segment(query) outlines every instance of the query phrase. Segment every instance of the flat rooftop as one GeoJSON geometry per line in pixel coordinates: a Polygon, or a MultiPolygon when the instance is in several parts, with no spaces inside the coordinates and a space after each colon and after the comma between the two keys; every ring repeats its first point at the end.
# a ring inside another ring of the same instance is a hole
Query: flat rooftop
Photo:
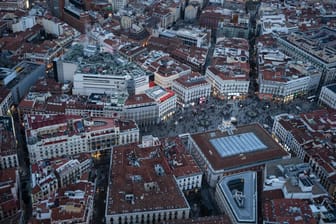
{"type": "Polygon", "coordinates": [[[295,32],[281,38],[290,43],[307,52],[311,55],[317,58],[327,64],[336,62],[336,31],[326,27],[322,27],[319,29],[312,30],[305,32],[295,32]]]}
{"type": "Polygon", "coordinates": [[[276,160],[288,155],[288,153],[278,145],[266,131],[262,128],[260,124],[250,124],[248,125],[240,126],[233,130],[229,133],[225,131],[223,133],[219,130],[214,130],[202,133],[192,134],[191,137],[198,146],[214,170],[231,169],[247,166],[252,166],[256,164],[264,163],[272,160],[276,160]]]}
{"type": "Polygon", "coordinates": [[[257,221],[257,177],[256,172],[248,171],[249,172],[240,173],[229,176],[224,177],[218,184],[218,186],[222,192],[227,203],[237,222],[252,223],[256,223],[257,221]]]}
{"type": "Polygon", "coordinates": [[[336,84],[330,84],[332,85],[327,85],[326,88],[327,88],[333,92],[336,93],[336,84]]]}
{"type": "Polygon", "coordinates": [[[44,67],[44,65],[28,61],[23,61],[21,62],[13,68],[17,73],[17,76],[6,86],[10,89],[11,89],[36,70],[40,67],[44,67]]]}
{"type": "Polygon", "coordinates": [[[76,73],[89,74],[96,74],[110,76],[117,76],[125,77],[127,76],[132,77],[136,77],[148,75],[150,74],[148,73],[136,64],[132,62],[128,62],[127,59],[116,53],[112,54],[107,52],[99,53],[97,48],[93,45],[89,45],[85,47],[79,44],[75,44],[62,58],[62,61],[69,63],[73,63],[78,65],[76,73]]]}

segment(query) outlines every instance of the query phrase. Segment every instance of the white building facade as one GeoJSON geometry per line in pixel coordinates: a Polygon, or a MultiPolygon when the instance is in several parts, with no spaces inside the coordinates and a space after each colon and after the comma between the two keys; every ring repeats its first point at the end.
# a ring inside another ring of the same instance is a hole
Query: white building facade
{"type": "Polygon", "coordinates": [[[12,24],[12,29],[14,33],[17,32],[24,31],[30,28],[31,28],[36,25],[36,21],[35,16],[28,16],[26,17],[21,17],[18,23],[12,24]]]}
{"type": "Polygon", "coordinates": [[[1,94],[5,94],[1,96],[3,97],[1,102],[0,103],[0,116],[4,116],[7,115],[10,108],[13,104],[13,100],[12,93],[9,91],[5,91],[7,90],[1,91],[0,89],[1,94]]]}
{"type": "Polygon", "coordinates": [[[172,84],[172,89],[175,93],[177,97],[177,103],[183,107],[188,106],[192,103],[198,101],[201,97],[207,98],[210,96],[211,92],[211,84],[207,82],[205,78],[200,76],[198,77],[191,77],[185,76],[180,78],[173,81],[172,84]]]}
{"type": "MultiPolygon", "coordinates": [[[[30,161],[35,162],[40,160],[58,157],[65,155],[74,155],[82,153],[92,152],[111,149],[113,145],[118,145],[120,140],[125,143],[136,142],[139,140],[139,131],[135,123],[130,122],[134,125],[129,124],[125,127],[134,127],[129,131],[123,127],[123,124],[119,125],[115,125],[115,119],[103,118],[105,119],[94,118],[92,122],[81,123],[82,117],[71,118],[69,115],[69,120],[50,125],[44,125],[35,129],[30,117],[28,123],[26,118],[26,133],[27,145],[30,161]],[[76,131],[72,130],[75,129],[73,125],[77,125],[79,129],[76,131]],[[122,127],[124,131],[119,131],[122,127]]],[[[36,115],[31,117],[36,117],[40,115],[36,115]]]]}
{"type": "Polygon", "coordinates": [[[329,84],[331,85],[324,86],[322,87],[321,92],[319,98],[319,102],[320,104],[324,104],[333,109],[336,109],[336,84],[329,84]]]}
{"type": "Polygon", "coordinates": [[[224,74],[228,72],[225,70],[221,71],[220,68],[216,68],[215,66],[211,66],[207,68],[205,76],[212,87],[213,93],[216,96],[227,98],[228,97],[241,97],[248,94],[249,84],[250,82],[248,78],[245,73],[237,74],[230,75],[228,76],[224,74]]]}

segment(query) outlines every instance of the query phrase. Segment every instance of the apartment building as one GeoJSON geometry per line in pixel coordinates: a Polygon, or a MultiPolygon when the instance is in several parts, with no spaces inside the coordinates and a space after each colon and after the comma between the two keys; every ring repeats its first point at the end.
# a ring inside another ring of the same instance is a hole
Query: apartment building
{"type": "Polygon", "coordinates": [[[146,89],[146,94],[157,102],[158,106],[159,115],[159,119],[163,121],[166,120],[175,113],[177,104],[176,103],[176,95],[173,91],[169,90],[167,90],[159,86],[155,86],[151,88],[147,90],[146,89]]]}
{"type": "Polygon", "coordinates": [[[330,84],[336,80],[336,56],[335,50],[333,46],[333,39],[328,37],[336,35],[334,30],[325,27],[321,27],[305,32],[293,32],[287,35],[280,35],[276,36],[277,41],[281,50],[288,55],[298,60],[311,63],[313,66],[322,71],[322,75],[319,88],[323,85],[330,84]]]}
{"type": "Polygon", "coordinates": [[[18,145],[17,143],[15,130],[13,118],[9,116],[0,116],[0,137],[1,135],[0,142],[0,169],[15,168],[19,167],[18,150],[18,145]]]}
{"type": "Polygon", "coordinates": [[[290,58],[284,51],[278,49],[276,41],[271,35],[262,35],[258,41],[258,80],[259,88],[258,95],[260,99],[274,100],[284,102],[291,102],[294,98],[305,95],[314,95],[318,90],[322,76],[322,72],[310,62],[305,62],[290,58]]]}
{"type": "Polygon", "coordinates": [[[272,135],[275,139],[278,142],[288,151],[295,155],[305,162],[308,163],[313,172],[320,180],[320,182],[328,192],[328,193],[335,196],[336,188],[336,177],[334,173],[335,171],[333,164],[335,164],[334,149],[334,139],[332,134],[335,127],[335,111],[332,109],[323,109],[301,114],[296,116],[285,114],[279,115],[275,117],[272,131],[272,135]]]}
{"type": "Polygon", "coordinates": [[[177,97],[177,102],[180,106],[184,107],[188,107],[194,103],[198,103],[201,98],[206,98],[210,97],[211,91],[211,84],[207,82],[206,78],[198,73],[193,73],[190,75],[183,76],[173,81],[172,85],[172,89],[175,93],[177,97]]]}
{"type": "Polygon", "coordinates": [[[77,183],[65,186],[57,190],[57,192],[50,197],[44,200],[40,201],[33,206],[33,215],[29,221],[33,223],[40,223],[49,222],[53,224],[60,223],[69,223],[73,222],[78,223],[88,223],[92,222],[93,213],[94,193],[94,183],[82,180],[77,183]]]}
{"type": "Polygon", "coordinates": [[[186,150],[180,138],[168,138],[160,140],[151,136],[145,136],[141,145],[137,145],[131,144],[114,148],[111,154],[111,172],[106,201],[107,203],[105,214],[106,223],[117,223],[121,224],[130,222],[139,223],[143,222],[158,223],[173,220],[187,219],[189,216],[190,208],[181,190],[187,190],[201,187],[202,173],[195,163],[191,155],[186,154],[186,150]],[[126,172],[130,178],[120,174],[126,172]],[[161,200],[164,196],[165,200],[161,200]]]}
{"type": "Polygon", "coordinates": [[[23,223],[23,215],[20,200],[21,189],[20,186],[20,178],[19,171],[14,168],[9,168],[4,170],[0,170],[0,183],[2,187],[1,189],[2,193],[2,197],[0,201],[0,221],[5,222],[19,223],[19,224],[23,223]]]}
{"type": "Polygon", "coordinates": [[[10,109],[10,108],[13,104],[13,98],[11,92],[11,91],[6,88],[2,86],[1,88],[0,86],[0,116],[4,116],[7,115],[10,109]]]}
{"type": "Polygon", "coordinates": [[[211,65],[207,69],[205,74],[207,81],[211,84],[212,88],[213,95],[220,98],[224,99],[233,98],[244,98],[248,94],[249,84],[249,72],[250,70],[248,61],[249,55],[248,51],[249,47],[246,39],[238,38],[221,38],[217,40],[217,42],[214,51],[211,65]]]}
{"type": "Polygon", "coordinates": [[[31,193],[32,199],[32,204],[35,205],[39,204],[39,202],[45,200],[55,194],[60,188],[68,186],[75,183],[80,180],[83,174],[87,173],[90,169],[92,165],[92,159],[90,153],[77,155],[72,158],[59,158],[42,160],[35,163],[31,165],[31,177],[32,189],[31,193]]]}
{"type": "Polygon", "coordinates": [[[191,73],[191,68],[188,66],[177,61],[169,56],[163,56],[150,64],[149,66],[151,71],[153,71],[154,75],[154,82],[158,85],[164,88],[171,88],[172,84],[172,81],[182,76],[187,75],[191,73]]]}
{"type": "Polygon", "coordinates": [[[126,101],[123,110],[123,114],[122,116],[127,119],[135,119],[140,126],[145,126],[149,125],[156,124],[159,122],[159,110],[158,105],[156,101],[145,94],[137,94],[139,95],[130,96],[126,101]]]}
{"type": "Polygon", "coordinates": [[[323,104],[333,109],[336,109],[336,84],[332,84],[324,86],[323,86],[320,93],[319,98],[318,100],[320,104],[323,104]]]}
{"type": "Polygon", "coordinates": [[[60,157],[63,155],[75,155],[81,153],[94,152],[104,150],[109,150],[113,146],[120,144],[124,144],[132,142],[137,142],[139,139],[139,130],[135,122],[131,121],[122,121],[111,118],[86,118],[76,115],[25,115],[25,121],[26,135],[29,158],[32,163],[45,159],[60,157]]]}

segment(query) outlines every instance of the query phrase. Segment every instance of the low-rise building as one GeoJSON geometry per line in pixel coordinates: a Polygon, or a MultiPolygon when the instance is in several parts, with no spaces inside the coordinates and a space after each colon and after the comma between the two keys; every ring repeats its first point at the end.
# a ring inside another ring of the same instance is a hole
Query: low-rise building
{"type": "Polygon", "coordinates": [[[319,98],[318,100],[320,104],[323,104],[333,109],[336,109],[336,84],[329,84],[331,85],[323,86],[320,93],[319,98]]]}
{"type": "Polygon", "coordinates": [[[334,164],[336,164],[334,151],[335,145],[335,137],[331,134],[335,128],[335,110],[329,109],[322,109],[307,113],[303,113],[296,116],[285,114],[279,115],[275,117],[272,132],[273,137],[287,150],[298,157],[305,162],[308,163],[311,168],[311,172],[315,173],[323,187],[332,195],[334,195],[336,191],[336,178],[334,164]]]}
{"type": "Polygon", "coordinates": [[[111,156],[111,175],[109,178],[108,193],[107,193],[105,217],[107,223],[126,223],[131,222],[138,223],[145,222],[158,223],[170,220],[185,219],[189,218],[190,208],[181,190],[189,190],[201,187],[202,173],[196,164],[191,155],[186,153],[187,151],[180,138],[169,138],[160,140],[151,136],[145,136],[141,145],[129,145],[114,147],[111,156]],[[161,198],[168,195],[163,201],[161,198]]]}
{"type": "Polygon", "coordinates": [[[142,53],[147,51],[148,50],[144,47],[137,44],[129,43],[131,44],[126,44],[125,46],[121,46],[118,50],[119,54],[126,58],[127,58],[128,61],[133,61],[135,57],[142,53]]]}
{"type": "Polygon", "coordinates": [[[18,152],[18,148],[15,131],[14,125],[12,117],[6,116],[0,116],[0,137],[1,135],[0,142],[0,169],[15,168],[19,167],[18,152]]]}
{"type": "Polygon", "coordinates": [[[164,88],[171,88],[172,84],[172,81],[182,76],[187,75],[191,73],[191,68],[188,66],[177,61],[169,56],[164,56],[149,64],[150,70],[154,72],[154,82],[158,85],[164,88]]]}
{"type": "Polygon", "coordinates": [[[209,131],[202,133],[189,135],[188,144],[189,149],[202,170],[209,185],[214,187],[221,178],[230,174],[250,170],[262,170],[266,162],[278,160],[288,157],[288,153],[277,144],[267,132],[258,124],[253,124],[242,126],[236,128],[229,122],[223,121],[218,130],[209,131]]]}
{"type": "Polygon", "coordinates": [[[90,154],[83,154],[76,156],[75,155],[73,159],[69,158],[57,158],[49,160],[42,160],[35,163],[31,165],[31,186],[32,188],[31,195],[32,205],[38,205],[42,201],[55,194],[60,188],[68,186],[79,181],[83,174],[88,172],[92,165],[92,160],[90,154]]]}
{"type": "Polygon", "coordinates": [[[4,116],[7,115],[10,109],[10,108],[13,104],[13,99],[12,94],[10,90],[4,87],[0,87],[0,116],[4,116]]]}
{"type": "Polygon", "coordinates": [[[17,223],[23,223],[23,216],[20,199],[21,192],[20,189],[20,178],[18,170],[14,168],[7,168],[9,169],[0,170],[0,174],[1,194],[2,196],[0,202],[0,222],[17,223]]]}
{"type": "Polygon", "coordinates": [[[280,35],[276,36],[279,47],[284,53],[298,60],[311,63],[313,66],[322,71],[322,75],[320,83],[320,86],[333,83],[336,79],[336,67],[335,69],[336,61],[336,50],[333,45],[333,40],[328,38],[329,37],[335,35],[336,31],[322,26],[314,30],[310,30],[305,32],[293,32],[289,34],[285,35],[280,35]]]}
{"type": "Polygon", "coordinates": [[[53,61],[55,58],[60,56],[63,52],[63,48],[61,46],[57,45],[59,44],[55,41],[46,40],[44,41],[38,45],[34,45],[29,48],[26,49],[24,55],[24,59],[37,63],[42,64],[44,64],[47,70],[51,69],[53,65],[53,61]]]}
{"type": "Polygon", "coordinates": [[[311,224],[318,223],[318,219],[314,218],[309,202],[307,200],[295,199],[285,199],[279,198],[281,199],[272,199],[264,202],[263,207],[264,212],[263,215],[263,224],[272,223],[281,223],[285,222],[292,223],[297,223],[301,222],[302,223],[311,224]]]}
{"type": "Polygon", "coordinates": [[[94,184],[90,182],[86,181],[80,181],[75,184],[71,184],[63,187],[59,189],[50,197],[44,200],[37,203],[33,206],[33,217],[29,220],[33,223],[43,223],[48,222],[53,224],[62,223],[69,223],[73,222],[78,223],[91,223],[93,214],[94,192],[94,184]]]}
{"type": "Polygon", "coordinates": [[[147,89],[149,88],[149,74],[137,65],[116,54],[111,54],[107,52],[99,53],[96,45],[87,45],[85,46],[78,44],[72,47],[61,59],[57,60],[55,71],[57,75],[57,80],[63,83],[67,81],[73,82],[73,94],[78,95],[105,94],[111,95],[117,93],[123,93],[131,95],[143,93],[147,89]]]}
{"type": "Polygon", "coordinates": [[[305,63],[301,61],[294,60],[290,60],[290,57],[276,47],[277,45],[275,39],[269,35],[264,35],[259,38],[258,47],[258,80],[259,88],[258,95],[260,99],[266,99],[287,102],[291,101],[295,98],[304,95],[311,94],[315,94],[318,89],[322,75],[322,73],[319,69],[309,62],[305,63]]]}
{"type": "Polygon", "coordinates": [[[177,97],[177,102],[180,106],[185,107],[187,107],[192,104],[199,101],[202,98],[206,98],[210,97],[211,91],[211,87],[210,83],[208,83],[205,77],[200,75],[199,73],[193,73],[190,75],[183,76],[173,81],[172,85],[172,89],[175,93],[177,97]]]}
{"type": "Polygon", "coordinates": [[[283,198],[290,199],[305,199],[318,198],[328,196],[328,193],[320,183],[318,178],[316,178],[316,174],[312,170],[309,164],[303,162],[299,158],[295,157],[290,159],[283,160],[275,163],[273,162],[268,163],[265,168],[263,190],[268,191],[280,190],[282,192],[283,198]]]}
{"type": "Polygon", "coordinates": [[[224,38],[218,39],[215,47],[212,60],[212,64],[208,67],[205,74],[207,81],[211,84],[212,88],[213,94],[214,95],[220,98],[244,98],[248,93],[249,85],[250,81],[249,78],[249,74],[250,70],[248,61],[249,57],[249,53],[248,50],[249,48],[247,40],[240,38],[224,38]]]}
{"type": "Polygon", "coordinates": [[[243,172],[223,177],[218,183],[217,182],[215,196],[216,194],[216,200],[221,211],[227,213],[230,218],[231,222],[237,224],[251,223],[258,224],[258,202],[257,179],[257,173],[252,171],[243,172]]]}
{"type": "Polygon", "coordinates": [[[190,47],[180,46],[182,47],[178,47],[170,52],[171,56],[182,63],[186,64],[186,65],[190,66],[193,71],[202,73],[203,74],[205,70],[205,65],[206,59],[208,55],[208,48],[190,47]]]}
{"type": "Polygon", "coordinates": [[[145,94],[139,94],[137,95],[129,96],[125,103],[123,110],[123,117],[126,119],[131,119],[136,120],[138,125],[143,126],[148,126],[153,124],[157,124],[159,121],[159,110],[158,105],[156,101],[145,94]]]}
{"type": "Polygon", "coordinates": [[[207,48],[210,46],[211,36],[211,31],[203,28],[197,28],[193,27],[191,28],[186,28],[178,29],[177,31],[173,30],[167,30],[165,29],[157,31],[159,32],[159,36],[170,38],[172,38],[176,37],[176,38],[181,40],[184,45],[190,46],[194,46],[200,48],[207,48]]]}
{"type": "Polygon", "coordinates": [[[176,95],[173,91],[169,90],[167,90],[159,86],[155,86],[151,88],[147,90],[146,89],[146,94],[157,102],[158,106],[159,115],[158,115],[160,120],[166,120],[175,113],[176,109],[176,95]]]}
{"type": "Polygon", "coordinates": [[[85,153],[111,149],[114,146],[120,144],[125,144],[139,141],[139,129],[134,121],[123,121],[111,118],[85,118],[75,115],[26,115],[25,122],[27,145],[30,161],[33,163],[40,160],[58,157],[65,155],[75,155],[81,153],[85,153]]]}

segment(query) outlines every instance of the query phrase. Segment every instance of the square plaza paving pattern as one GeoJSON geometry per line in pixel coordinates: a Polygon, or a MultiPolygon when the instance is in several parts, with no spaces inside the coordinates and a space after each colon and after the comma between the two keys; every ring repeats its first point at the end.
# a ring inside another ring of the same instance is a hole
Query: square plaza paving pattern
{"type": "Polygon", "coordinates": [[[220,155],[221,157],[225,157],[239,154],[244,153],[252,152],[267,149],[267,147],[254,133],[250,132],[246,133],[245,133],[229,136],[211,139],[210,141],[212,145],[220,155]]]}

